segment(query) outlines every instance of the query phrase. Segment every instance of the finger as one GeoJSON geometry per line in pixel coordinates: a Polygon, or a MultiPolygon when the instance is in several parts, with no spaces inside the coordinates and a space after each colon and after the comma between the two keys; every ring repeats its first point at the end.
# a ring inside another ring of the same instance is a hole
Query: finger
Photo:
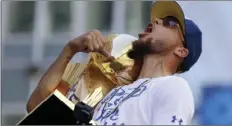
{"type": "Polygon", "coordinates": [[[99,31],[95,31],[96,39],[98,43],[100,49],[102,49],[104,47],[105,41],[103,38],[103,37],[99,31]]]}
{"type": "Polygon", "coordinates": [[[99,37],[98,35],[96,39],[99,46],[99,49],[103,49],[104,47],[103,43],[100,37],[100,35],[99,37]]]}
{"type": "Polygon", "coordinates": [[[100,39],[104,47],[107,43],[107,40],[101,35],[100,34],[100,39]]]}
{"type": "Polygon", "coordinates": [[[115,57],[111,56],[110,52],[106,51],[105,49],[101,49],[100,51],[99,49],[99,53],[103,55],[108,58],[110,58],[110,60],[113,60],[114,58],[115,57]]]}
{"type": "Polygon", "coordinates": [[[94,51],[93,45],[91,41],[92,41],[92,38],[89,34],[87,37],[87,42],[86,40],[88,47],[88,51],[90,52],[94,51]]]}
{"type": "Polygon", "coordinates": [[[100,62],[106,63],[115,61],[115,59],[112,55],[111,57],[105,59],[100,62]]]}
{"type": "Polygon", "coordinates": [[[97,52],[99,49],[99,45],[98,45],[96,33],[92,32],[91,35],[92,39],[93,37],[92,41],[91,41],[94,48],[94,52],[95,50],[97,52]]]}
{"type": "Polygon", "coordinates": [[[83,41],[83,46],[86,48],[88,48],[88,43],[89,39],[86,35],[86,37],[82,37],[84,38],[83,41]]]}
{"type": "Polygon", "coordinates": [[[84,52],[88,52],[88,40],[87,39],[83,39],[84,41],[83,40],[83,45],[82,49],[84,52]]]}

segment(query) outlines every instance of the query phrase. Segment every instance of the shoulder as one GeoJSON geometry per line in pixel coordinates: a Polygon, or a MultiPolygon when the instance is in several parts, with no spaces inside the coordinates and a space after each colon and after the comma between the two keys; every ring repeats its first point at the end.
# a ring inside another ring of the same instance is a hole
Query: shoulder
{"type": "Polygon", "coordinates": [[[159,78],[155,79],[152,79],[151,84],[152,82],[151,89],[166,90],[171,91],[169,92],[176,91],[181,89],[185,89],[190,90],[190,88],[188,82],[183,78],[176,76],[168,76],[159,78]]]}
{"type": "Polygon", "coordinates": [[[150,89],[152,97],[158,97],[158,99],[161,99],[176,102],[174,103],[180,102],[178,103],[182,103],[188,106],[193,109],[194,109],[194,100],[193,96],[192,91],[187,81],[184,79],[180,77],[176,76],[169,76],[167,77],[161,78],[158,80],[153,79],[151,83],[151,87],[150,89]]]}

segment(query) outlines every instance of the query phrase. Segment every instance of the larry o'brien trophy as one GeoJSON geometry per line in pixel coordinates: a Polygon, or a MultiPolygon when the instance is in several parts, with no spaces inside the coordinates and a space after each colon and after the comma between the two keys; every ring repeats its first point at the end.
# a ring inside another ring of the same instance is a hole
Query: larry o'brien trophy
{"type": "Polygon", "coordinates": [[[131,35],[123,34],[118,35],[112,35],[108,36],[108,42],[105,48],[112,53],[116,60],[112,62],[108,62],[104,56],[98,53],[89,53],[88,62],[84,63],[74,63],[71,61],[67,66],[61,81],[56,90],[39,105],[16,125],[84,125],[97,125],[96,122],[92,121],[92,116],[94,111],[94,107],[105,97],[110,90],[114,88],[118,85],[127,84],[131,83],[132,78],[125,73],[120,71],[125,71],[126,68],[130,68],[133,64],[133,60],[129,59],[126,54],[131,47],[131,42],[137,39],[131,35]],[[76,104],[69,100],[65,96],[72,85],[79,81],[81,78],[84,80],[84,84],[88,91],[88,95],[81,101],[76,103],[76,104]],[[121,46],[120,48],[116,47],[113,47],[114,45],[121,46]]]}

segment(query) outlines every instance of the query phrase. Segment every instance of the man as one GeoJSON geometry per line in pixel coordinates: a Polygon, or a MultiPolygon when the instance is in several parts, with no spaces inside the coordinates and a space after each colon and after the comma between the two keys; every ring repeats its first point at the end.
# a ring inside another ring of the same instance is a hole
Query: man
{"type": "MultiPolygon", "coordinates": [[[[128,56],[134,60],[134,67],[128,72],[136,81],[128,85],[119,87],[112,90],[98,105],[93,116],[93,120],[98,124],[103,125],[113,125],[130,124],[143,125],[158,124],[162,125],[183,124],[189,124],[194,112],[194,104],[192,94],[187,82],[183,79],[172,75],[176,73],[188,71],[193,64],[197,61],[201,53],[201,32],[197,26],[190,20],[184,19],[184,15],[181,9],[177,3],[172,1],[163,2],[155,2],[152,7],[151,16],[151,23],[146,27],[145,32],[139,34],[139,39],[133,43],[133,48],[128,52],[128,56]]],[[[61,54],[45,74],[41,80],[39,85],[33,93],[28,105],[28,110],[36,106],[43,99],[48,96],[49,92],[44,91],[50,88],[50,92],[54,90],[59,82],[65,68],[73,55],[78,52],[98,52],[111,59],[113,59],[109,52],[104,49],[105,40],[101,35],[99,31],[94,30],[76,38],[68,43],[61,54]]]]}
{"type": "Polygon", "coordinates": [[[151,22],[146,28],[145,32],[139,34],[139,39],[133,43],[133,48],[128,52],[128,56],[133,59],[137,64],[141,65],[134,71],[139,71],[136,77],[138,79],[131,84],[113,89],[97,106],[94,113],[93,120],[100,125],[180,125],[186,125],[190,123],[194,113],[194,102],[191,90],[187,82],[181,78],[172,74],[188,71],[192,65],[196,63],[201,53],[201,31],[190,19],[184,19],[183,11],[177,3],[173,1],[158,1],[153,4],[151,14],[151,22]]]}

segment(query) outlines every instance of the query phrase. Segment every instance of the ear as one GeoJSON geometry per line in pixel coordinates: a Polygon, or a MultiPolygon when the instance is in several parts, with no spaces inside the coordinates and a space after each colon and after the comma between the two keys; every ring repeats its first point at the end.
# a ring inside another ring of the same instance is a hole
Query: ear
{"type": "Polygon", "coordinates": [[[183,47],[179,47],[175,49],[177,50],[173,51],[175,52],[173,53],[179,57],[184,58],[188,55],[189,52],[188,49],[187,49],[183,47]]]}

